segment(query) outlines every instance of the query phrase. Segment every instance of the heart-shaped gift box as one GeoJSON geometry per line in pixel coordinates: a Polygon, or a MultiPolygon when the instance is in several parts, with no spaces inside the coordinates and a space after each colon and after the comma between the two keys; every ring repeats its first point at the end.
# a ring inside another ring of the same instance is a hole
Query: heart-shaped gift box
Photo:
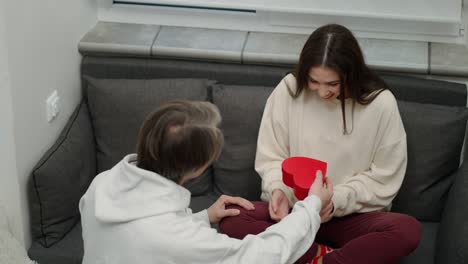
{"type": "Polygon", "coordinates": [[[327,163],[319,160],[306,157],[291,157],[284,160],[282,164],[283,182],[294,190],[294,193],[298,200],[302,200],[306,198],[308,194],[310,187],[315,180],[317,171],[321,171],[323,176],[323,180],[325,183],[325,177],[327,169],[327,163]]]}

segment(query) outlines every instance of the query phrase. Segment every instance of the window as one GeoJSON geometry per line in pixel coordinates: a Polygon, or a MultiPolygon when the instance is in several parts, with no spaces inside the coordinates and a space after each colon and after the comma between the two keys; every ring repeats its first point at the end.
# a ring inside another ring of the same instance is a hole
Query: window
{"type": "Polygon", "coordinates": [[[338,23],[343,24],[352,29],[359,37],[366,37],[456,43],[465,43],[463,13],[461,0],[361,0],[346,1],[341,0],[196,0],[101,0],[112,2],[108,6],[100,9],[100,18],[107,21],[145,23],[167,25],[233,29],[255,31],[261,31],[309,34],[314,28],[327,23],[338,23]]]}

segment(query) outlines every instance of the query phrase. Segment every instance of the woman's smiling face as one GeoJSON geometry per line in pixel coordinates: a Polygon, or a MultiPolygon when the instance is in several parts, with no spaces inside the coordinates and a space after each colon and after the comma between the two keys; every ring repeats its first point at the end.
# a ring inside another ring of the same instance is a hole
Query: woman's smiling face
{"type": "Polygon", "coordinates": [[[308,77],[308,86],[310,90],[316,91],[322,99],[327,100],[331,100],[335,99],[340,95],[341,91],[341,81],[339,75],[333,70],[325,66],[316,66],[318,67],[313,67],[309,70],[308,77]]]}

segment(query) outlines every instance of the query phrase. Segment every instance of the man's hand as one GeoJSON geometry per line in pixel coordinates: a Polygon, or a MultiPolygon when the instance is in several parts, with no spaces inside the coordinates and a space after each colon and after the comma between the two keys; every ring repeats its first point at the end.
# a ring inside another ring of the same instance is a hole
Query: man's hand
{"type": "Polygon", "coordinates": [[[229,216],[234,216],[239,215],[240,211],[237,209],[226,209],[226,205],[231,205],[233,204],[238,205],[248,210],[254,210],[255,208],[253,204],[249,201],[243,198],[239,197],[234,197],[225,195],[221,195],[216,202],[211,205],[207,210],[210,223],[217,223],[223,218],[229,216]]]}
{"type": "MultiPolygon", "coordinates": [[[[329,203],[327,205],[323,206],[322,207],[321,212],[320,210],[321,223],[325,223],[331,220],[333,216],[333,210],[334,208],[332,200],[330,199],[329,203]]],[[[333,192],[333,190],[330,191],[333,192]]],[[[328,188],[330,188],[329,186],[328,188]]]]}
{"type": "Polygon", "coordinates": [[[287,216],[289,212],[289,208],[288,199],[284,192],[283,191],[279,189],[275,189],[272,193],[272,197],[270,202],[269,203],[269,212],[270,216],[274,221],[278,222],[286,216],[287,216]]]}
{"type": "Polygon", "coordinates": [[[322,203],[322,207],[320,212],[321,222],[322,223],[328,222],[332,218],[333,206],[332,198],[333,196],[333,185],[326,179],[324,184],[322,173],[321,171],[317,171],[316,178],[309,191],[309,195],[315,195],[321,199],[322,203]]]}

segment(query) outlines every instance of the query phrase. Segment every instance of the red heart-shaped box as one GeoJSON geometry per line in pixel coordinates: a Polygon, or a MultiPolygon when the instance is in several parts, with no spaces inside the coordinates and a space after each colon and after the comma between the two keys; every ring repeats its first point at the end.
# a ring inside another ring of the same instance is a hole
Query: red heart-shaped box
{"type": "Polygon", "coordinates": [[[327,169],[327,163],[322,161],[306,157],[291,157],[284,160],[282,164],[283,182],[294,190],[295,195],[298,200],[304,200],[308,195],[309,190],[316,177],[316,172],[320,170],[323,176],[323,180],[325,183],[325,177],[327,169]]]}

